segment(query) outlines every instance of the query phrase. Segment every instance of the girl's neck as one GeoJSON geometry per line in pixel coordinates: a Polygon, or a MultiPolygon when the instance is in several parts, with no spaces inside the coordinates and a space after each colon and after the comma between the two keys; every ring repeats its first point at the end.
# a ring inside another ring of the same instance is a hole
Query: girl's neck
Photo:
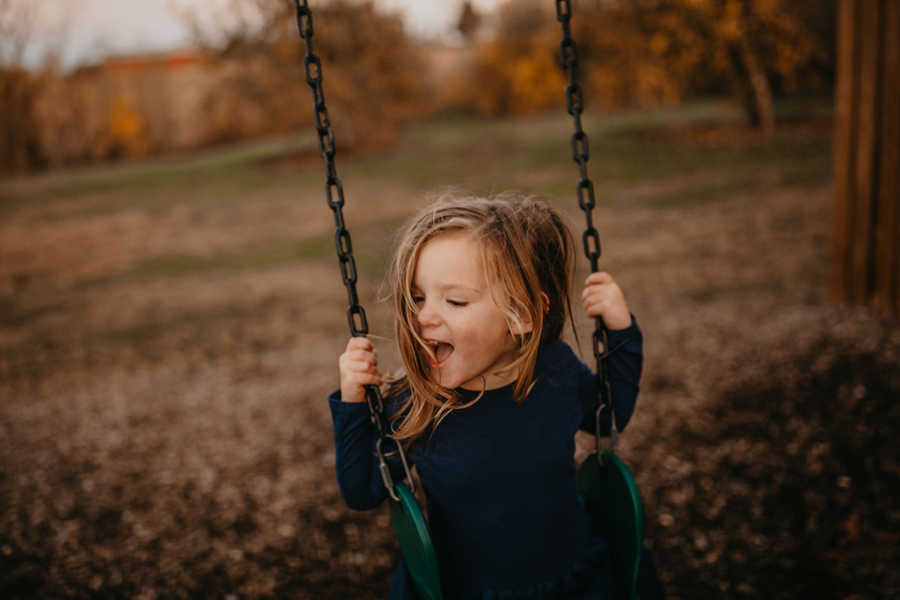
{"type": "Polygon", "coordinates": [[[497,389],[508,386],[517,380],[519,373],[517,365],[511,364],[507,364],[497,369],[491,369],[476,380],[468,382],[462,385],[461,389],[472,391],[484,391],[497,389]]]}

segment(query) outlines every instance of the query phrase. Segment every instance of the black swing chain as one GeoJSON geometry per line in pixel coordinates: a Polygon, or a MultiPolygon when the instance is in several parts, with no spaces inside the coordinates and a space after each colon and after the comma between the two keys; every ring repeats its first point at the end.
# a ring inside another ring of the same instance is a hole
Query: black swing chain
{"type": "MultiPolygon", "coordinates": [[[[326,105],[322,77],[321,59],[313,52],[313,18],[307,0],[294,0],[296,8],[298,31],[306,46],[304,65],[306,81],[312,90],[315,124],[321,154],[324,160],[326,169],[326,202],[333,212],[335,224],[335,243],[342,279],[347,291],[348,299],[347,317],[352,337],[365,337],[369,332],[365,309],[359,302],[356,286],[357,278],[357,268],[353,254],[351,236],[345,225],[343,213],[344,193],[341,181],[337,174],[335,163],[335,140],[326,105]]],[[[379,438],[376,443],[376,447],[382,479],[392,500],[399,501],[384,454],[383,446],[386,441],[394,444],[403,466],[410,488],[414,493],[414,483],[401,442],[390,436],[390,426],[384,412],[384,401],[377,385],[365,385],[366,397],[371,419],[377,429],[379,438]]]]}
{"type": "MultiPolygon", "coordinates": [[[[560,58],[569,80],[565,91],[567,113],[573,117],[574,132],[570,139],[573,158],[579,167],[580,179],[577,185],[578,204],[585,216],[586,226],[582,236],[584,252],[590,263],[592,273],[597,272],[601,249],[599,234],[592,221],[592,211],[596,203],[594,187],[587,173],[587,163],[589,159],[589,148],[588,137],[582,126],[583,96],[582,89],[577,80],[578,61],[576,44],[571,35],[570,21],[571,17],[571,0],[555,0],[557,17],[561,24],[563,36],[560,46],[560,58]]],[[[597,398],[596,421],[598,433],[600,429],[601,415],[605,413],[610,415],[611,433],[614,442],[616,437],[616,431],[612,409],[612,398],[608,375],[608,340],[607,329],[601,318],[597,317],[595,321],[595,329],[592,336],[592,347],[597,366],[597,398]]],[[[600,448],[598,435],[598,457],[600,448]]]]}

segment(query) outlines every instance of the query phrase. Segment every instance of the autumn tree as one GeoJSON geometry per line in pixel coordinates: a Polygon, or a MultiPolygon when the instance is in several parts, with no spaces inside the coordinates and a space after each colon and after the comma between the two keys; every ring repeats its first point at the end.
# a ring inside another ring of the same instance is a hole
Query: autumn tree
{"type": "MultiPolygon", "coordinates": [[[[220,139],[242,138],[252,134],[288,132],[309,124],[312,119],[311,101],[303,64],[305,45],[298,35],[294,3],[283,0],[230,0],[226,11],[218,13],[182,11],[182,17],[195,33],[196,42],[215,51],[226,78],[208,95],[207,115],[216,122],[220,139]]],[[[314,44],[323,66],[326,93],[339,142],[359,146],[378,146],[391,141],[398,125],[418,117],[430,107],[424,88],[419,54],[406,34],[399,16],[383,14],[370,2],[331,2],[314,9],[314,44]]]]}
{"type": "Polygon", "coordinates": [[[480,114],[491,116],[502,114],[525,114],[546,109],[559,99],[564,80],[557,61],[559,38],[558,26],[551,6],[537,0],[520,0],[500,5],[496,19],[497,29],[495,36],[478,47],[476,59],[470,68],[457,80],[449,83],[451,90],[448,96],[453,103],[474,108],[480,114]]]}
{"type": "Polygon", "coordinates": [[[37,127],[33,112],[34,101],[39,91],[40,84],[39,79],[27,71],[17,67],[0,68],[0,172],[21,170],[42,162],[42,155],[38,140],[37,127]]]}
{"type": "Polygon", "coordinates": [[[73,8],[69,5],[53,6],[32,0],[0,0],[0,171],[17,171],[46,165],[49,161],[42,139],[42,127],[38,106],[49,83],[59,79],[59,74],[53,59],[58,56],[73,8]]]}
{"type": "Polygon", "coordinates": [[[796,87],[804,71],[819,61],[828,60],[829,30],[822,31],[823,15],[826,22],[831,22],[829,3],[779,0],[672,0],[641,8],[641,19],[646,22],[645,29],[652,32],[651,44],[668,49],[661,56],[679,72],[690,71],[695,78],[701,73],[728,83],[731,92],[744,108],[750,123],[769,133],[774,132],[775,122],[772,79],[776,78],[786,88],[796,87]]]}
{"type": "MultiPolygon", "coordinates": [[[[774,95],[809,88],[827,89],[831,56],[829,5],[807,0],[652,0],[639,3],[584,1],[574,3],[573,34],[578,46],[585,92],[596,106],[635,104],[645,106],[674,101],[695,94],[730,93],[746,110],[749,122],[770,133],[774,128],[774,95]]],[[[527,112],[546,108],[559,101],[560,80],[552,74],[554,62],[558,67],[559,27],[551,6],[531,0],[521,0],[501,5],[496,36],[481,48],[479,61],[469,79],[458,86],[470,90],[468,103],[484,113],[527,112]]]]}
{"type": "Polygon", "coordinates": [[[39,5],[21,0],[0,0],[0,171],[18,170],[41,161],[41,157],[33,109],[35,100],[40,88],[40,77],[26,70],[22,64],[26,50],[33,41],[40,24],[39,5]]]}

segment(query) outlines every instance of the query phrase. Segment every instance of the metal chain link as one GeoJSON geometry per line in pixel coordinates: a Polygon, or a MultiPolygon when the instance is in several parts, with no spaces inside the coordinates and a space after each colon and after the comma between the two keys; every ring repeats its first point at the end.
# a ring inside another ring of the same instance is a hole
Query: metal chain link
{"type": "MultiPolygon", "coordinates": [[[[320,150],[326,166],[326,202],[333,212],[335,225],[335,243],[342,280],[347,290],[348,300],[347,318],[352,337],[365,337],[369,332],[365,309],[359,302],[356,286],[357,278],[357,267],[353,253],[351,236],[345,225],[343,213],[344,191],[335,166],[335,140],[326,105],[322,77],[321,61],[314,51],[312,42],[314,31],[312,14],[307,0],[295,0],[298,30],[306,46],[304,65],[306,81],[312,90],[315,124],[320,150]]],[[[394,444],[403,466],[406,478],[414,494],[414,483],[403,447],[399,441],[390,436],[390,427],[384,411],[384,403],[378,385],[365,385],[366,397],[371,419],[377,430],[379,438],[376,443],[376,453],[383,482],[392,500],[399,501],[385,457],[383,447],[386,441],[394,444]]]]}
{"type": "MultiPolygon", "coordinates": [[[[568,84],[565,91],[567,113],[573,117],[574,132],[570,139],[573,158],[579,168],[580,178],[576,188],[578,204],[585,216],[586,227],[582,237],[584,253],[590,263],[592,273],[598,272],[598,262],[601,255],[601,246],[599,234],[592,221],[592,211],[596,203],[594,186],[587,173],[587,163],[589,159],[589,144],[588,137],[582,126],[583,96],[582,89],[577,80],[578,57],[576,44],[571,35],[570,21],[571,17],[571,0],[555,0],[557,17],[561,24],[563,36],[560,46],[560,56],[563,67],[567,74],[568,84]]],[[[595,321],[595,329],[592,335],[592,347],[597,366],[597,381],[596,420],[598,434],[602,415],[609,413],[612,425],[611,434],[615,444],[616,431],[612,409],[612,398],[608,375],[608,340],[607,329],[601,318],[597,317],[595,321]]],[[[598,456],[600,448],[598,440],[598,456]]]]}

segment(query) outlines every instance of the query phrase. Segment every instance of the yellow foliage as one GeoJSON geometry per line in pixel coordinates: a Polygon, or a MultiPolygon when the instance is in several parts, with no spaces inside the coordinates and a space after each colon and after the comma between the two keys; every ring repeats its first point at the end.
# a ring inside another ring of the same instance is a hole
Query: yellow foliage
{"type": "MultiPolygon", "coordinates": [[[[743,18],[742,11],[743,2],[739,2],[734,0],[729,0],[725,5],[717,24],[718,35],[724,40],[731,41],[739,39],[743,34],[743,18]]],[[[716,18],[715,13],[712,13],[711,17],[716,18]]]]}
{"type": "Polygon", "coordinates": [[[657,32],[650,37],[649,46],[654,55],[663,56],[669,48],[670,44],[670,41],[668,37],[662,33],[657,32]]]}
{"type": "Polygon", "coordinates": [[[476,65],[459,80],[450,83],[452,89],[448,96],[453,103],[473,107],[479,114],[490,116],[506,113],[527,114],[545,110],[561,100],[565,86],[565,81],[552,52],[552,47],[542,49],[533,44],[526,52],[516,53],[514,48],[499,41],[495,41],[486,44],[481,48],[476,65]]]}
{"type": "Polygon", "coordinates": [[[116,157],[138,157],[146,155],[148,147],[145,131],[145,121],[141,114],[136,111],[127,97],[121,93],[114,97],[109,110],[108,121],[108,137],[106,141],[107,150],[106,154],[116,157]]]}
{"type": "MultiPolygon", "coordinates": [[[[736,79],[746,76],[735,63],[735,48],[748,47],[756,54],[766,75],[777,78],[779,89],[790,90],[811,78],[803,73],[819,67],[834,39],[820,39],[805,21],[805,12],[816,10],[813,0],[653,0],[639,3],[593,3],[593,7],[578,5],[572,24],[580,61],[580,77],[587,105],[606,107],[634,103],[645,106],[678,101],[689,93],[731,92],[736,79]]],[[[503,15],[509,23],[526,23],[524,27],[502,26],[496,38],[481,46],[474,69],[460,80],[452,83],[451,101],[485,115],[528,113],[563,106],[566,81],[559,61],[560,26],[552,13],[541,16],[527,3],[507,3],[503,15]],[[523,11],[518,20],[514,11],[523,11]]]]}
{"type": "Polygon", "coordinates": [[[513,104],[513,111],[519,113],[529,113],[545,109],[554,102],[558,101],[565,83],[559,69],[553,60],[546,54],[537,54],[522,58],[513,62],[510,66],[510,92],[516,100],[513,104]]]}

